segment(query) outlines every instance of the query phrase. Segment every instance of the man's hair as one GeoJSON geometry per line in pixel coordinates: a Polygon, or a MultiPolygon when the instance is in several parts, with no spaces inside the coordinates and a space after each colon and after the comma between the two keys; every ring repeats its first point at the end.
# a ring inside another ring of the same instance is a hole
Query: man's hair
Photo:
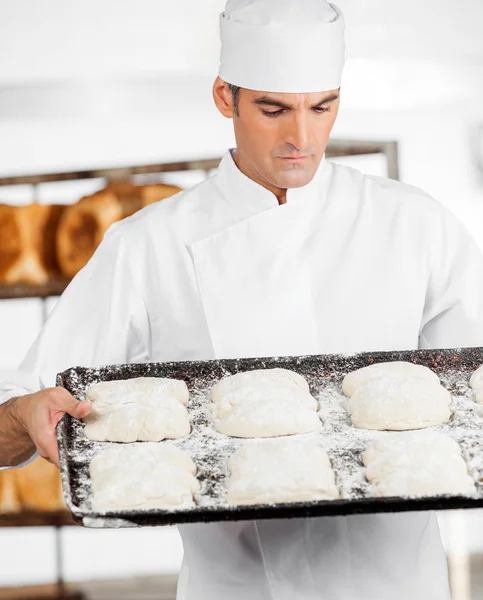
{"type": "Polygon", "coordinates": [[[233,111],[235,116],[239,116],[239,96],[241,88],[235,85],[229,84],[228,85],[229,89],[232,95],[233,107],[233,111]]]}

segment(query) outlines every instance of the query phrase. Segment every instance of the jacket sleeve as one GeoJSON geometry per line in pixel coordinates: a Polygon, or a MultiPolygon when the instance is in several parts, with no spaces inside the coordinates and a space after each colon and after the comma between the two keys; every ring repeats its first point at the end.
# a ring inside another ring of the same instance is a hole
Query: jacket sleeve
{"type": "Polygon", "coordinates": [[[131,265],[132,254],[123,235],[123,223],[119,222],[110,227],[90,261],[73,279],[58,301],[45,324],[15,373],[3,378],[0,371],[0,404],[15,396],[33,392],[56,385],[56,374],[74,366],[90,367],[111,364],[147,361],[149,356],[149,320],[137,276],[139,265],[131,265]]]}
{"type": "Polygon", "coordinates": [[[457,218],[445,209],[441,209],[438,218],[428,224],[428,238],[431,244],[432,263],[419,340],[419,348],[450,348],[483,346],[483,255],[470,234],[457,218]]]}

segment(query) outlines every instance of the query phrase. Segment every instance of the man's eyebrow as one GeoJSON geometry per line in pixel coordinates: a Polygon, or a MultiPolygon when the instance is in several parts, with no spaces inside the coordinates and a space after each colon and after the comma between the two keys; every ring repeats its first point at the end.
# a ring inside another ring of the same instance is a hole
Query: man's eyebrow
{"type": "Polygon", "coordinates": [[[317,104],[311,107],[312,108],[316,108],[321,106],[325,104],[331,103],[338,99],[339,98],[339,94],[334,94],[330,96],[323,99],[317,104]]]}
{"type": "MultiPolygon", "coordinates": [[[[292,109],[293,106],[266,96],[262,96],[251,101],[255,104],[267,106],[272,106],[281,108],[286,109],[292,109]]],[[[310,108],[318,108],[323,105],[331,103],[339,98],[339,94],[334,94],[325,98],[324,98],[316,104],[310,108]]]]}

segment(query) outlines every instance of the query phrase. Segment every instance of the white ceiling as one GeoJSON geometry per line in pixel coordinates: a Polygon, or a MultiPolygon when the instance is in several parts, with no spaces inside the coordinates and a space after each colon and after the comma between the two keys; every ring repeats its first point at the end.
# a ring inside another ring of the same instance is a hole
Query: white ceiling
{"type": "MultiPolygon", "coordinates": [[[[218,15],[224,5],[224,0],[179,0],[172,2],[165,0],[84,0],[80,3],[61,0],[1,0],[0,5],[0,85],[74,78],[103,77],[107,75],[154,74],[169,72],[193,72],[212,76],[217,72],[219,48],[218,33],[218,15]]],[[[483,65],[483,0],[335,0],[346,15],[348,57],[377,59],[397,58],[401,60],[422,59],[433,62],[483,65]]]]}

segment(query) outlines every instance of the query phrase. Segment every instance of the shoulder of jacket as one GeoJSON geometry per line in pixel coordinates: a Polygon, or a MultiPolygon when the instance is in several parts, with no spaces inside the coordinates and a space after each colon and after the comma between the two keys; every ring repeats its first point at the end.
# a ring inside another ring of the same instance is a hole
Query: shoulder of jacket
{"type": "Polygon", "coordinates": [[[442,203],[420,188],[416,186],[386,177],[363,173],[359,170],[345,165],[340,165],[333,163],[334,167],[334,175],[354,184],[358,189],[366,191],[373,202],[396,203],[407,208],[412,208],[435,214],[452,214],[442,203]]]}

